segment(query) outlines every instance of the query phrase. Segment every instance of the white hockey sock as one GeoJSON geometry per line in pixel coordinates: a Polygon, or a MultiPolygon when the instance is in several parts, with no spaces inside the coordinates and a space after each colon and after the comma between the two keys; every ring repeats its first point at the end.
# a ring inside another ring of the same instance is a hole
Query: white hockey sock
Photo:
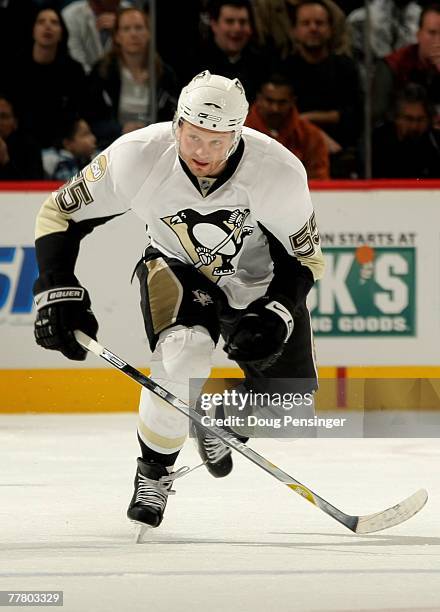
{"type": "MultiPolygon", "coordinates": [[[[179,326],[167,331],[162,335],[154,356],[156,360],[152,362],[152,379],[183,401],[187,403],[196,399],[210,373],[211,354],[214,348],[214,344],[207,331],[201,327],[187,328],[179,326]],[[162,357],[159,362],[156,357],[162,357]]],[[[146,446],[158,453],[165,454],[173,454],[181,449],[188,434],[188,419],[165,401],[143,388],[140,398],[138,432],[140,438],[146,446]]]]}

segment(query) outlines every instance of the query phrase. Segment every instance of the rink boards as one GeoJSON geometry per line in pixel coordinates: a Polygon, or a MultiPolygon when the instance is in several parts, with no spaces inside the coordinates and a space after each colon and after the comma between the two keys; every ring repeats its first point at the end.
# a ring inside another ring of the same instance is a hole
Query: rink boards
{"type": "MultiPolygon", "coordinates": [[[[327,276],[312,292],[309,298],[321,376],[330,379],[328,393],[338,402],[347,401],[347,380],[379,376],[432,379],[426,383],[435,395],[440,371],[438,348],[440,344],[440,269],[440,182],[381,182],[322,183],[311,190],[322,238],[327,265],[327,276]]],[[[131,410],[136,408],[138,389],[115,372],[104,368],[91,357],[84,363],[69,362],[57,353],[39,349],[33,342],[32,326],[34,317],[31,288],[36,272],[33,238],[33,226],[39,206],[54,185],[2,185],[0,192],[0,411],[34,410],[38,411],[131,410]]],[[[140,311],[137,281],[130,284],[131,273],[145,245],[145,226],[129,212],[95,231],[83,241],[76,274],[90,291],[94,310],[100,323],[100,340],[139,368],[147,368],[150,356],[146,343],[140,311]]],[[[220,349],[215,352],[213,376],[240,376],[220,349]]]]}

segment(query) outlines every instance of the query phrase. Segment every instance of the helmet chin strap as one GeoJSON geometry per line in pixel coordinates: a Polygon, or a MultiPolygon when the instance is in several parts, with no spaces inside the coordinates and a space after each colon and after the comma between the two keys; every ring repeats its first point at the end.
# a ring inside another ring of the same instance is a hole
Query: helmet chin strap
{"type": "Polygon", "coordinates": [[[230,148],[227,153],[225,160],[227,160],[236,150],[238,146],[241,136],[241,128],[240,130],[235,132],[235,134],[233,142],[230,148]]]}
{"type": "Polygon", "coordinates": [[[226,164],[228,157],[227,157],[224,159],[219,161],[214,168],[213,171],[216,171],[222,164],[226,164]]]}

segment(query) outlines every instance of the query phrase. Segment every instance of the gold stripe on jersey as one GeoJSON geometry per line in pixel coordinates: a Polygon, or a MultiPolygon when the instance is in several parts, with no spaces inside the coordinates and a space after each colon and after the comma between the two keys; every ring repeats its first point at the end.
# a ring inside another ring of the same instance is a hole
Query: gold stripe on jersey
{"type": "Polygon", "coordinates": [[[325,261],[320,246],[316,246],[313,254],[304,257],[298,254],[295,255],[301,264],[309,268],[313,275],[314,281],[321,279],[323,277],[325,269],[325,261]]]}
{"type": "MultiPolygon", "coordinates": [[[[138,431],[142,440],[148,445],[153,445],[159,449],[174,450],[180,449],[183,445],[186,439],[187,435],[181,436],[174,438],[169,438],[159,434],[150,429],[140,418],[138,421],[138,431]]],[[[167,404],[161,399],[168,409],[170,404],[167,404]]]]}
{"type": "Polygon", "coordinates": [[[35,239],[37,239],[48,234],[67,231],[68,227],[68,220],[70,219],[69,215],[62,213],[56,204],[52,196],[49,196],[43,204],[37,216],[35,231],[35,239]]]}
{"type": "Polygon", "coordinates": [[[150,309],[154,332],[157,334],[171,325],[176,322],[177,317],[183,297],[183,287],[162,257],[145,262],[149,272],[147,280],[150,309]]]}

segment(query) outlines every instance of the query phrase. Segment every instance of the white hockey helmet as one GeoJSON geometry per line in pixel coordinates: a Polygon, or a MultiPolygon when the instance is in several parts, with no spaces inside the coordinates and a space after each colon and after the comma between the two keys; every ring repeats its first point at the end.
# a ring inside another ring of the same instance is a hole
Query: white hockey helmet
{"type": "Polygon", "coordinates": [[[228,157],[236,148],[240,138],[243,125],[246,119],[249,107],[242,84],[237,78],[231,79],[218,75],[211,74],[207,69],[194,77],[188,85],[183,88],[179,97],[174,123],[176,128],[182,120],[186,121],[198,127],[221,132],[235,132],[233,146],[228,153],[228,157]]]}

